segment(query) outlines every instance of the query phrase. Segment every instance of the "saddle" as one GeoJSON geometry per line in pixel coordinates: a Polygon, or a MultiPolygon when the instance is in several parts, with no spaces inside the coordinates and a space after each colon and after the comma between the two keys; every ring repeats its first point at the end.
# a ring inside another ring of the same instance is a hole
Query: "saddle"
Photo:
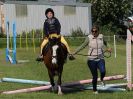
{"type": "MultiPolygon", "coordinates": [[[[43,55],[45,56],[49,48],[50,44],[49,40],[48,42],[44,47],[43,50],[43,55]]],[[[54,34],[50,34],[48,38],[50,40],[51,39],[55,39],[53,38],[60,39],[61,37],[61,35],[54,34]]],[[[63,49],[67,51],[66,47],[63,43],[62,44],[60,40],[60,44],[63,49]]]]}
{"type": "MultiPolygon", "coordinates": [[[[50,45],[49,41],[43,48],[43,55],[45,56],[48,51],[50,45]]],[[[61,44],[62,48],[67,51],[66,47],[62,42],[61,44]]]]}

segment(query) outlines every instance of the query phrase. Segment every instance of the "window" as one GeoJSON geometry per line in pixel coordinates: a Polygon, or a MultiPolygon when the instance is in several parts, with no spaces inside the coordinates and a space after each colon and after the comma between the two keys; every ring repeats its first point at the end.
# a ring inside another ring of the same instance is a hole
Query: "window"
{"type": "Polygon", "coordinates": [[[64,15],[75,15],[76,13],[76,6],[64,6],[64,15]]]}
{"type": "Polygon", "coordinates": [[[16,11],[16,17],[27,17],[27,5],[23,5],[17,4],[15,5],[16,11]]]}

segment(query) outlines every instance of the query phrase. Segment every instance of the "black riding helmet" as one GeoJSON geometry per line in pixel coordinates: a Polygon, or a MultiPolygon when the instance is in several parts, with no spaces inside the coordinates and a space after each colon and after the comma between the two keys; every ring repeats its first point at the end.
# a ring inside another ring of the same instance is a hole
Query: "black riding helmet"
{"type": "Polygon", "coordinates": [[[47,10],[46,8],[45,15],[47,17],[48,12],[52,12],[54,18],[54,12],[52,8],[48,8],[47,10]]]}

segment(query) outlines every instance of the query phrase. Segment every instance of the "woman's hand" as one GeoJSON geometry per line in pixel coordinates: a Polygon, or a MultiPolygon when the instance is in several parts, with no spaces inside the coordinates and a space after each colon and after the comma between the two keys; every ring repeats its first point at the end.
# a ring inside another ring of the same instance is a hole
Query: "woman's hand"
{"type": "Polygon", "coordinates": [[[105,50],[109,52],[111,53],[112,52],[112,48],[108,48],[108,49],[105,50]]]}
{"type": "Polygon", "coordinates": [[[74,56],[79,52],[76,51],[71,54],[74,56]]]}

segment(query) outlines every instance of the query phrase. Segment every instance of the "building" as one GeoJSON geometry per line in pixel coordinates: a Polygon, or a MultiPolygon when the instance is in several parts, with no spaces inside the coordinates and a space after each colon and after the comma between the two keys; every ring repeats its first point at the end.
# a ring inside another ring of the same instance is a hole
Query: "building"
{"type": "Polygon", "coordinates": [[[3,4],[4,0],[0,0],[0,32],[3,33],[5,32],[5,28],[4,19],[3,6],[4,2],[3,4]]]}
{"type": "Polygon", "coordinates": [[[76,29],[80,27],[80,28],[88,34],[90,32],[91,26],[91,4],[85,3],[77,3],[73,1],[63,2],[65,1],[60,2],[56,1],[45,1],[41,0],[35,1],[20,1],[6,0],[3,5],[4,8],[3,11],[5,18],[6,21],[8,19],[11,24],[12,21],[16,21],[17,27],[17,33],[22,33],[22,31],[27,31],[27,32],[32,30],[32,29],[36,30],[37,29],[41,29],[43,28],[43,24],[45,20],[45,10],[48,8],[53,8],[55,12],[55,15],[59,20],[62,26],[61,33],[64,35],[70,35],[72,29],[76,30],[76,29]]]}

